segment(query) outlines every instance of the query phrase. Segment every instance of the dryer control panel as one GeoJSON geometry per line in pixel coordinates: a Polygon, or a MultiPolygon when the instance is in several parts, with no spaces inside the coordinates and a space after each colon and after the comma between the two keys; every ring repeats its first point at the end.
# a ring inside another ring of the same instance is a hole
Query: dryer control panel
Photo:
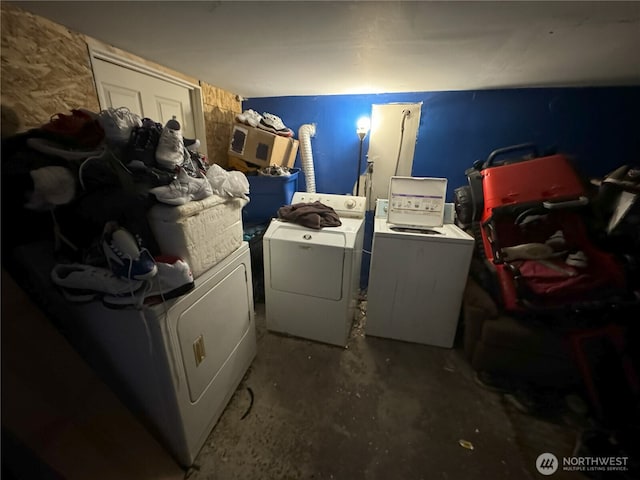
{"type": "Polygon", "coordinates": [[[366,210],[366,197],[346,195],[328,194],[301,192],[295,192],[291,203],[312,203],[317,201],[334,209],[339,216],[346,218],[364,218],[366,210]]]}

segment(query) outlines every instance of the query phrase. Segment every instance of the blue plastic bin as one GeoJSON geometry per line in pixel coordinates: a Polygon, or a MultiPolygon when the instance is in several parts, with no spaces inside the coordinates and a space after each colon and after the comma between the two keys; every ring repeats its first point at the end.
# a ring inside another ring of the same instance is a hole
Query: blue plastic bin
{"type": "Polygon", "coordinates": [[[251,201],[243,208],[243,220],[245,224],[252,224],[267,223],[272,218],[277,217],[277,212],[280,207],[291,203],[293,195],[297,190],[299,168],[292,168],[290,176],[277,176],[247,175],[250,187],[249,197],[251,201]]]}

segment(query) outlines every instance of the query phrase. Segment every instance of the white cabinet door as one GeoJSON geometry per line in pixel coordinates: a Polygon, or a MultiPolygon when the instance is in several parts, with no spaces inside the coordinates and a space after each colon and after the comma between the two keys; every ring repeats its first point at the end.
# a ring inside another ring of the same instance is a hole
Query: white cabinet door
{"type": "Polygon", "coordinates": [[[143,118],[147,117],[157,122],[164,124],[174,116],[180,122],[184,136],[188,138],[200,138],[202,144],[204,139],[197,131],[192,100],[192,90],[188,87],[94,57],[92,62],[101,108],[116,107],[126,107],[143,118]]]}

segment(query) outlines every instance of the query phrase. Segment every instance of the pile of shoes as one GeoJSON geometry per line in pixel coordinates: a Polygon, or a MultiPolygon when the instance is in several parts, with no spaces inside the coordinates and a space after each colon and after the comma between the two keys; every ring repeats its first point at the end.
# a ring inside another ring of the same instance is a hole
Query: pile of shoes
{"type": "Polygon", "coordinates": [[[201,200],[213,194],[212,190],[205,176],[207,168],[205,157],[197,152],[200,145],[199,139],[185,139],[182,134],[181,127],[175,116],[164,125],[147,118],[143,119],[140,125],[133,125],[126,148],[127,166],[133,174],[148,181],[149,191],[160,202],[172,205],[181,205],[191,201],[201,200]]]}
{"type": "Polygon", "coordinates": [[[81,108],[53,115],[45,125],[2,139],[2,202],[5,221],[22,226],[3,234],[3,252],[10,254],[15,246],[53,238],[58,265],[51,274],[54,282],[64,290],[66,296],[76,301],[100,297],[109,306],[146,304],[154,297],[168,298],[193,286],[193,279],[188,265],[182,259],[160,260],[161,253],[147,218],[148,209],[159,202],[171,205],[178,205],[212,196],[213,189],[206,175],[208,168],[205,156],[199,153],[200,140],[183,138],[182,127],[175,117],[163,125],[148,118],[142,118],[125,107],[106,109],[96,113],[81,108]]]}
{"type": "Polygon", "coordinates": [[[286,137],[293,137],[293,131],[284,124],[281,118],[273,114],[265,112],[261,115],[257,112],[251,109],[249,109],[240,114],[236,115],[236,121],[256,128],[259,128],[274,134],[286,137]]]}
{"type": "Polygon", "coordinates": [[[105,227],[102,239],[102,245],[106,267],[77,263],[58,263],[51,272],[51,279],[59,288],[67,300],[74,302],[89,302],[100,298],[105,306],[112,308],[134,307],[138,308],[170,299],[186,293],[194,288],[194,280],[188,264],[180,258],[159,256],[154,258],[143,245],[141,239],[133,235],[127,230],[114,222],[109,222],[105,227]]]}

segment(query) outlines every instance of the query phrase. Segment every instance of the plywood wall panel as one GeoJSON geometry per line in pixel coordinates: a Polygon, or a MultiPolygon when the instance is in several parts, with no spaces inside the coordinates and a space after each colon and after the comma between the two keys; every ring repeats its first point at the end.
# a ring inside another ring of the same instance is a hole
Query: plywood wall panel
{"type": "Polygon", "coordinates": [[[40,125],[48,121],[51,115],[60,112],[67,113],[73,108],[85,108],[96,111],[99,107],[96,90],[85,41],[81,35],[74,33],[55,23],[2,2],[1,9],[1,20],[2,24],[1,39],[2,52],[1,65],[1,100],[3,111],[3,118],[8,115],[7,111],[13,111],[19,122],[18,131],[23,131],[40,125]]]}
{"type": "Polygon", "coordinates": [[[227,167],[227,153],[230,141],[231,130],[235,115],[241,112],[241,103],[235,94],[201,82],[204,107],[205,125],[207,133],[207,143],[208,159],[210,163],[216,163],[224,167],[227,167]]]}
{"type": "Polygon", "coordinates": [[[204,112],[207,135],[207,141],[208,159],[209,163],[216,163],[224,167],[227,165],[227,152],[229,147],[232,124],[236,113],[213,106],[205,105],[205,112],[204,112]]]}
{"type": "Polygon", "coordinates": [[[202,81],[201,85],[204,101],[206,104],[215,105],[221,109],[239,113],[241,112],[241,103],[238,99],[238,95],[208,84],[202,81]]]}

